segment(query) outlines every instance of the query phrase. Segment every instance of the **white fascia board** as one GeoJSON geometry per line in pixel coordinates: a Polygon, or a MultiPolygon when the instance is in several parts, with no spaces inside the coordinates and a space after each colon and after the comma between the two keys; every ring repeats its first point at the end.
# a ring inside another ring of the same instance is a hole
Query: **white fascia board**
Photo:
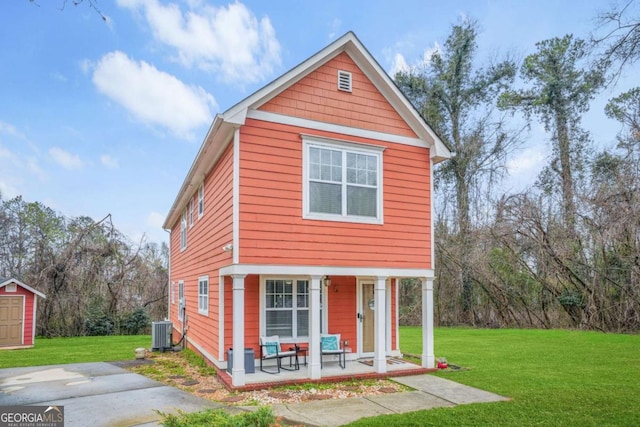
{"type": "Polygon", "coordinates": [[[225,120],[238,124],[243,124],[248,110],[255,109],[264,104],[323,64],[334,58],[344,50],[344,45],[355,38],[353,33],[349,32],[298,65],[241,101],[228,109],[223,113],[225,120]]]}
{"type": "Polygon", "coordinates": [[[285,115],[258,110],[250,110],[246,117],[264,121],[329,132],[357,137],[401,144],[425,148],[430,148],[426,141],[421,139],[358,128],[342,125],[285,115]]]}
{"type": "Polygon", "coordinates": [[[13,283],[37,295],[42,298],[46,299],[46,295],[42,293],[18,280],[13,278],[9,278],[0,284],[0,288],[1,288],[9,284],[13,283]]]}
{"type": "Polygon", "coordinates": [[[324,275],[368,277],[409,277],[434,278],[434,271],[430,269],[399,268],[355,267],[327,266],[304,266],[253,264],[233,264],[220,269],[220,275],[244,274],[275,275],[292,275],[303,276],[324,275]]]}
{"type": "Polygon", "coordinates": [[[407,98],[402,93],[397,86],[375,59],[358,40],[354,35],[351,45],[347,45],[345,50],[353,60],[411,128],[419,137],[427,142],[432,150],[431,156],[437,162],[444,160],[451,157],[451,153],[446,146],[419,114],[407,98]]]}
{"type": "Polygon", "coordinates": [[[179,218],[182,211],[198,187],[203,181],[206,175],[216,163],[226,146],[231,140],[233,135],[234,125],[225,122],[222,116],[217,114],[188,172],[169,212],[163,225],[163,229],[171,230],[179,218]]]}

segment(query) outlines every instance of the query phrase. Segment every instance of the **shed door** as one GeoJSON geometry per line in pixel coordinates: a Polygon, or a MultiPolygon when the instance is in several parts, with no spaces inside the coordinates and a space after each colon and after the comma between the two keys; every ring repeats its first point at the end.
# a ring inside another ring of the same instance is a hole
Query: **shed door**
{"type": "Polygon", "coordinates": [[[23,305],[23,297],[0,297],[0,346],[5,346],[22,345],[22,340],[23,305]]]}

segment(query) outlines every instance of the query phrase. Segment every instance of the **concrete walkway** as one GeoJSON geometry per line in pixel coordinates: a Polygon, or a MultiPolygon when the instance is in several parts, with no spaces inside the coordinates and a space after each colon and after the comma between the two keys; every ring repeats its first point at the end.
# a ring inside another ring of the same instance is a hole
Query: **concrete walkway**
{"type": "Polygon", "coordinates": [[[410,412],[441,407],[451,407],[462,404],[506,401],[510,399],[498,395],[431,375],[426,374],[412,376],[392,378],[397,382],[415,389],[414,391],[368,397],[317,401],[293,404],[280,404],[272,406],[276,415],[285,417],[289,422],[296,424],[304,424],[308,426],[338,426],[350,423],[361,418],[389,414],[410,412]]]}
{"type": "MultiPolygon", "coordinates": [[[[180,410],[186,412],[198,411],[208,408],[222,408],[234,413],[242,410],[255,411],[258,407],[227,407],[155,381],[107,363],[83,363],[76,364],[0,369],[0,406],[29,405],[64,405],[65,427],[86,426],[157,426],[160,418],[156,411],[173,412],[180,410]]],[[[509,399],[431,375],[426,374],[394,378],[394,381],[412,387],[415,391],[367,397],[316,401],[293,404],[279,404],[272,406],[276,415],[285,417],[289,423],[313,426],[339,426],[365,417],[422,410],[438,407],[450,407],[460,404],[503,401],[509,399]]]]}
{"type": "Polygon", "coordinates": [[[0,369],[0,406],[29,405],[49,405],[64,406],[65,427],[108,426],[156,426],[161,417],[154,410],[174,413],[178,410],[189,412],[212,408],[219,408],[223,405],[197,397],[191,394],[128,371],[108,363],[82,363],[74,364],[20,368],[0,369]]]}

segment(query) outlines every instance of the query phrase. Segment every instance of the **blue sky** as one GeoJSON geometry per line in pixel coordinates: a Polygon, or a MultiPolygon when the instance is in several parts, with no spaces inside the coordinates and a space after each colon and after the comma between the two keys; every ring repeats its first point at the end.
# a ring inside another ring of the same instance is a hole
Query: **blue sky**
{"type": "MultiPolygon", "coordinates": [[[[0,6],[0,193],[5,200],[21,194],[27,201],[40,201],[67,216],[88,215],[98,220],[111,212],[115,225],[135,242],[145,235],[154,242],[168,239],[160,227],[216,113],[223,111],[352,29],[381,65],[390,73],[402,66],[415,64],[448,36],[450,25],[465,16],[478,20],[482,31],[479,38],[481,59],[509,52],[523,57],[534,51],[534,42],[568,33],[585,38],[593,28],[595,13],[609,5],[602,1],[422,1],[261,1],[227,2],[196,0],[134,0],[94,1],[107,21],[91,8],[88,0],[77,6],[63,0],[10,0],[0,6]]],[[[525,146],[510,160],[511,182],[530,183],[550,151],[540,126],[533,125],[525,146]]],[[[588,114],[586,125],[600,145],[611,144],[618,126],[603,116],[604,101],[633,83],[628,72],[616,89],[602,94],[588,114]]]]}

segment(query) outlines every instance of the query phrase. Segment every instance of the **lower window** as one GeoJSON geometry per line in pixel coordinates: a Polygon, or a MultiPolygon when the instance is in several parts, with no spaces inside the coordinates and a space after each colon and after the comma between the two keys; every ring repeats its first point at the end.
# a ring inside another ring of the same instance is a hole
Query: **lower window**
{"type": "MultiPolygon", "coordinates": [[[[309,280],[305,279],[267,279],[265,282],[265,332],[267,336],[274,335],[287,338],[307,338],[309,335],[309,280]]],[[[322,303],[321,304],[321,320],[322,318],[322,303]]],[[[322,301],[322,288],[320,299],[322,301]]]]}

